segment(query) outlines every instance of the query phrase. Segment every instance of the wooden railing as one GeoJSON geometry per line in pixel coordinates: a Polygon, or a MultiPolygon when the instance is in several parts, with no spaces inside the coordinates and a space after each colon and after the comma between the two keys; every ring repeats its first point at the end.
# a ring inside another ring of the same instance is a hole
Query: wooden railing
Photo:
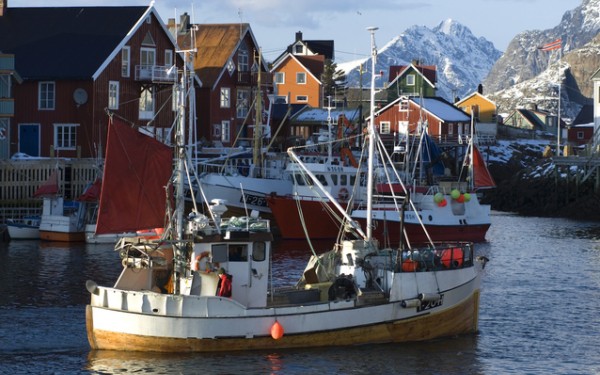
{"type": "Polygon", "coordinates": [[[101,170],[96,159],[35,159],[31,160],[0,160],[0,223],[3,218],[30,214],[41,207],[41,200],[33,196],[38,187],[46,181],[54,170],[58,170],[58,180],[59,192],[67,199],[75,199],[81,195],[89,184],[93,182],[99,175],[101,170]]]}

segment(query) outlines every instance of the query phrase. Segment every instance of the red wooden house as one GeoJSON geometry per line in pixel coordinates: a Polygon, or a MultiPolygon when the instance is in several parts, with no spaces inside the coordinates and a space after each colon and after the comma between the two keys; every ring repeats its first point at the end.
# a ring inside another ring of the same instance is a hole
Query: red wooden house
{"type": "Polygon", "coordinates": [[[394,133],[407,134],[415,134],[420,123],[427,123],[427,133],[433,138],[438,141],[445,142],[456,142],[460,136],[470,134],[470,127],[471,119],[469,115],[460,109],[443,99],[438,97],[400,97],[379,110],[375,114],[375,125],[384,140],[387,136],[391,137],[394,133]]]}
{"type": "Polygon", "coordinates": [[[0,3],[4,7],[0,13],[0,51],[15,55],[15,69],[23,81],[13,84],[14,114],[9,128],[10,154],[20,152],[35,156],[86,157],[102,156],[106,138],[109,111],[140,127],[144,127],[159,137],[166,135],[174,120],[171,99],[177,69],[170,69],[174,64],[183,67],[183,60],[176,52],[176,42],[153,7],[53,7],[7,8],[5,1],[0,3]]]}
{"type": "Polygon", "coordinates": [[[182,48],[196,48],[197,56],[194,61],[194,70],[202,82],[202,87],[197,91],[199,111],[197,116],[199,137],[214,145],[231,146],[250,145],[254,135],[254,124],[258,121],[266,125],[268,106],[268,94],[271,90],[271,80],[266,63],[260,54],[259,47],[249,24],[190,24],[189,16],[185,13],[181,18],[177,37],[182,48]],[[195,40],[195,46],[190,44],[190,40],[195,40]]]}

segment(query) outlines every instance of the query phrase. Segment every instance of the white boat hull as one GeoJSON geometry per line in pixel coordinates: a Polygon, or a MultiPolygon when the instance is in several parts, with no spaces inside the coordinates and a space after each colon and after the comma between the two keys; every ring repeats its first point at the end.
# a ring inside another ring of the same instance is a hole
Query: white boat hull
{"type": "Polygon", "coordinates": [[[468,333],[477,332],[479,289],[479,277],[473,266],[457,272],[397,273],[396,283],[406,284],[405,288],[392,288],[399,291],[385,303],[356,300],[327,301],[302,305],[247,308],[232,299],[209,296],[178,296],[145,291],[134,292],[107,288],[98,288],[87,308],[87,329],[90,346],[95,349],[146,351],[199,352],[278,348],[310,347],[375,343],[417,341],[468,333]],[[436,293],[436,279],[443,285],[454,285],[450,289],[443,291],[441,300],[416,307],[403,307],[404,302],[417,298],[415,276],[420,279],[419,288],[429,284],[432,293],[436,293]],[[276,320],[283,327],[284,336],[277,340],[271,337],[271,329],[276,320]]]}
{"type": "Polygon", "coordinates": [[[15,240],[20,239],[40,239],[39,226],[31,226],[15,223],[9,221],[6,225],[10,238],[15,240]]]}
{"type": "Polygon", "coordinates": [[[279,195],[291,194],[293,186],[292,182],[284,179],[270,179],[245,177],[240,175],[236,176],[227,176],[216,174],[207,174],[202,177],[202,188],[208,202],[210,202],[214,199],[221,199],[227,202],[228,207],[241,209],[250,211],[254,210],[264,213],[270,213],[265,196],[274,192],[279,195]]]}

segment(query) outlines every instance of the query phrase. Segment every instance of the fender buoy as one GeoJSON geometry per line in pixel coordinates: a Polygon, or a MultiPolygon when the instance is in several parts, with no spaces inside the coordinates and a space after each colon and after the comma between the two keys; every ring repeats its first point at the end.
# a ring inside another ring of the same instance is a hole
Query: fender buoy
{"type": "Polygon", "coordinates": [[[443,250],[441,257],[441,261],[442,265],[446,268],[458,268],[462,266],[463,262],[464,254],[462,248],[451,248],[443,250]]]}
{"type": "Polygon", "coordinates": [[[198,255],[195,260],[192,268],[194,269],[192,270],[198,271],[200,268],[200,264],[201,260],[209,256],[210,255],[208,251],[205,251],[198,255]]]}
{"type": "Polygon", "coordinates": [[[341,201],[345,201],[348,200],[349,196],[349,193],[347,189],[345,188],[341,188],[339,191],[338,195],[338,199],[341,201]]]}
{"type": "Polygon", "coordinates": [[[417,268],[418,263],[414,260],[410,259],[407,259],[402,262],[402,271],[407,272],[414,272],[418,269],[417,268]]]}
{"type": "Polygon", "coordinates": [[[271,335],[273,339],[277,340],[283,337],[284,333],[283,327],[281,325],[278,321],[275,321],[271,328],[271,335]]]}

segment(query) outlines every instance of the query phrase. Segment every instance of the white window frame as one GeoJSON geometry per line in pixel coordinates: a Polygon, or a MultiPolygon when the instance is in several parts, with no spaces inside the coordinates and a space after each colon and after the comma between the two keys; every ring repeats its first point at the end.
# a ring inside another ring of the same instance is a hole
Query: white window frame
{"type": "Polygon", "coordinates": [[[221,124],[213,124],[213,128],[212,135],[213,139],[217,140],[218,138],[220,141],[221,135],[221,124]]]}
{"type": "Polygon", "coordinates": [[[238,62],[237,66],[238,72],[248,72],[249,70],[249,53],[245,44],[242,44],[238,50],[238,59],[237,57],[238,62]]]}
{"type": "Polygon", "coordinates": [[[12,98],[12,85],[11,74],[0,74],[0,98],[12,98]]]}
{"type": "Polygon", "coordinates": [[[151,120],[154,116],[154,95],[153,91],[149,88],[144,88],[140,94],[139,105],[139,120],[151,120]]]}
{"type": "Polygon", "coordinates": [[[285,73],[283,72],[276,72],[274,75],[274,83],[279,84],[285,84],[285,73]]]}
{"type": "Polygon", "coordinates": [[[409,104],[408,100],[404,100],[406,99],[402,100],[401,100],[399,104],[399,112],[407,112],[409,109],[409,104]]]}
{"type": "Polygon", "coordinates": [[[416,79],[415,74],[408,74],[406,77],[406,85],[409,86],[414,86],[416,81],[416,79]]]}
{"type": "Polygon", "coordinates": [[[169,49],[166,49],[164,52],[164,63],[165,67],[169,67],[173,66],[173,50],[169,49]]]}
{"type": "Polygon", "coordinates": [[[121,76],[124,77],[130,77],[130,69],[131,51],[130,46],[124,46],[121,52],[121,76]]]}
{"type": "Polygon", "coordinates": [[[156,64],[156,50],[155,48],[145,47],[141,47],[140,50],[140,63],[143,71],[145,69],[150,69],[154,67],[156,64]]]}
{"type": "Polygon", "coordinates": [[[231,104],[231,89],[228,87],[221,87],[220,92],[220,108],[230,108],[231,104]]]}
{"type": "Polygon", "coordinates": [[[381,121],[380,124],[379,129],[380,127],[380,134],[390,134],[391,132],[391,126],[390,121],[381,121]]]}
{"type": "Polygon", "coordinates": [[[79,124],[71,123],[54,123],[54,133],[53,137],[54,141],[54,150],[77,150],[77,129],[79,126],[79,124]]]}
{"type": "Polygon", "coordinates": [[[56,92],[56,86],[55,82],[51,81],[41,81],[38,85],[38,110],[55,110],[56,92]]]}
{"type": "Polygon", "coordinates": [[[407,135],[409,131],[409,122],[407,121],[399,121],[398,124],[398,133],[400,134],[407,135]]]}
{"type": "Polygon", "coordinates": [[[250,92],[248,89],[238,89],[236,97],[236,117],[240,119],[244,119],[247,115],[249,110],[250,92]]]}
{"type": "Polygon", "coordinates": [[[221,142],[229,143],[230,141],[230,121],[228,120],[222,120],[221,125],[221,142]]]}
{"type": "Polygon", "coordinates": [[[117,110],[119,109],[119,91],[120,85],[119,81],[109,81],[108,86],[108,109],[117,110]]]}
{"type": "Polygon", "coordinates": [[[308,102],[308,96],[306,95],[297,95],[296,98],[296,102],[302,102],[300,103],[308,102]]]}
{"type": "Polygon", "coordinates": [[[585,138],[584,133],[585,135],[584,131],[580,131],[582,130],[578,131],[577,131],[576,135],[578,140],[583,140],[585,138]]]}
{"type": "Polygon", "coordinates": [[[297,72],[296,75],[296,83],[299,84],[306,84],[306,80],[307,80],[305,72],[297,72]]]}

